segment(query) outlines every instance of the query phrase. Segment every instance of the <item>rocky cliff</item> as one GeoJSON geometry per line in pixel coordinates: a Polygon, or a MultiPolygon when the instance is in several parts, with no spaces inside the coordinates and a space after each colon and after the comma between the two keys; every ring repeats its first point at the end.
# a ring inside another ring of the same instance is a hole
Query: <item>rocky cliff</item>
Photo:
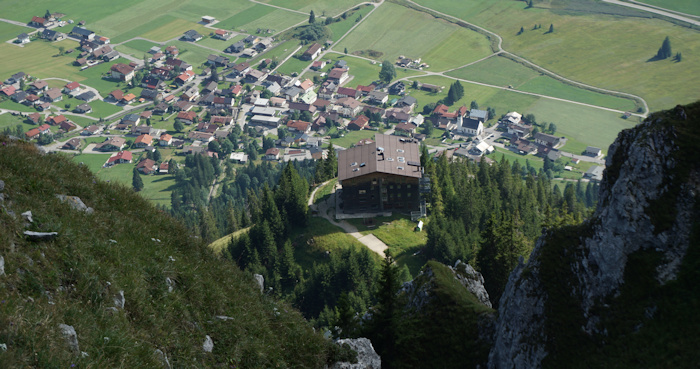
{"type": "Polygon", "coordinates": [[[532,368],[547,367],[606,366],[616,360],[616,365],[635,364],[645,367],[662,366],[674,359],[648,353],[651,344],[666,344],[660,340],[675,342],[679,363],[689,363],[684,347],[690,347],[698,341],[673,330],[698,320],[688,313],[689,322],[676,322],[678,315],[687,315],[684,309],[697,301],[697,289],[683,281],[692,281],[696,269],[688,266],[697,264],[695,249],[697,245],[700,181],[699,158],[700,102],[692,105],[654,114],[637,127],[621,132],[609,151],[604,178],[601,184],[599,206],[591,219],[583,225],[548,231],[539,239],[527,264],[519,265],[512,273],[501,301],[493,346],[489,355],[489,368],[532,368]]]}

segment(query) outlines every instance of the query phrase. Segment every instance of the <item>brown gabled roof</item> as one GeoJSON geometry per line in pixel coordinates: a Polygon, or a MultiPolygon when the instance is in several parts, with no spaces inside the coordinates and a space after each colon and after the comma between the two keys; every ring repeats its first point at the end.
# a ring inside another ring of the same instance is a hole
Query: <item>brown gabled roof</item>
{"type": "Polygon", "coordinates": [[[143,143],[147,145],[149,145],[152,143],[153,139],[149,134],[143,134],[139,136],[138,136],[135,141],[134,143],[136,144],[143,143]]]}
{"type": "Polygon", "coordinates": [[[65,85],[65,87],[69,90],[73,90],[79,87],[81,85],[77,82],[71,82],[65,85]]]}
{"type": "Polygon", "coordinates": [[[113,98],[117,100],[121,100],[124,96],[124,95],[123,91],[119,90],[115,90],[110,93],[110,94],[113,98]]]}
{"type": "Polygon", "coordinates": [[[303,53],[304,55],[311,56],[319,50],[321,49],[322,45],[317,43],[314,43],[303,53]]]}
{"type": "Polygon", "coordinates": [[[383,173],[417,178],[421,178],[420,157],[419,145],[415,140],[380,134],[375,136],[376,142],[343,150],[338,152],[338,177],[339,181],[375,173],[383,173]]]}
{"type": "Polygon", "coordinates": [[[369,122],[369,120],[366,116],[362,115],[360,115],[355,119],[351,121],[348,125],[348,127],[353,126],[357,129],[360,130],[365,128],[369,122]]]}
{"type": "Polygon", "coordinates": [[[343,74],[347,73],[347,70],[342,68],[332,68],[328,75],[328,78],[335,79],[339,79],[341,78],[343,74]]]}
{"type": "Polygon", "coordinates": [[[112,71],[114,71],[124,75],[126,75],[134,71],[134,68],[128,65],[121,63],[117,63],[113,65],[112,65],[110,69],[112,71]]]}
{"type": "Polygon", "coordinates": [[[286,127],[294,129],[301,132],[306,132],[306,131],[312,123],[304,121],[298,120],[291,120],[286,123],[286,127]]]}
{"type": "Polygon", "coordinates": [[[177,118],[180,119],[188,120],[192,121],[197,116],[196,112],[192,111],[182,111],[178,113],[177,118]]]}

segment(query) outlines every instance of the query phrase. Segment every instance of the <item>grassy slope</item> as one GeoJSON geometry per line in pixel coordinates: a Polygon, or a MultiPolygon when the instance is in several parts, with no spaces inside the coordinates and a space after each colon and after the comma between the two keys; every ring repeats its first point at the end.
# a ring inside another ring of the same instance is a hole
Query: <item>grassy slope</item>
{"type": "Polygon", "coordinates": [[[328,16],[338,16],[343,12],[351,8],[355,5],[360,3],[362,1],[356,0],[267,0],[262,2],[281,7],[307,12],[314,11],[317,17],[324,14],[328,16]]]}
{"type": "MultiPolygon", "coordinates": [[[[486,362],[488,354],[488,343],[479,340],[479,320],[486,314],[494,311],[480,303],[477,298],[455,279],[453,273],[445,265],[430,260],[425,267],[432,269],[434,275],[429,293],[433,299],[418,313],[404,313],[401,318],[399,343],[400,361],[404,367],[448,368],[465,367],[475,367],[486,362]]],[[[413,281],[419,284],[428,282],[424,276],[413,281]]]]}
{"type": "Polygon", "coordinates": [[[333,49],[338,50],[348,49],[349,53],[365,50],[375,50],[384,54],[378,60],[388,60],[393,62],[400,55],[412,58],[420,58],[431,66],[430,70],[435,71],[458,67],[486,56],[491,53],[488,41],[484,36],[441,20],[436,19],[429,15],[390,3],[385,3],[373,13],[338,45],[333,49]]]}
{"type": "Polygon", "coordinates": [[[700,2],[693,0],[671,0],[673,1],[665,0],[644,0],[640,2],[648,4],[661,7],[666,9],[673,10],[686,13],[691,15],[700,16],[700,2]]]}
{"type": "MultiPolygon", "coordinates": [[[[524,9],[524,2],[507,0],[477,0],[467,3],[444,0],[417,0],[418,3],[477,24],[501,35],[504,40],[503,47],[544,67],[572,79],[597,86],[637,94],[646,99],[652,110],[671,107],[679,103],[687,103],[700,97],[695,87],[700,77],[700,63],[687,63],[700,57],[700,40],[698,32],[660,20],[619,17],[598,14],[588,15],[570,15],[558,10],[538,9],[524,9]],[[669,61],[647,62],[654,56],[665,36],[670,36],[675,51],[682,52],[684,61],[680,63],[669,61]],[[554,24],[555,30],[554,34],[545,34],[550,24],[554,24]],[[543,24],[543,29],[531,30],[534,24],[543,24]],[[521,35],[516,35],[522,25],[526,31],[521,35]]],[[[566,5],[567,1],[557,2],[566,5]]]]}
{"type": "Polygon", "coordinates": [[[260,295],[251,277],[228,263],[222,262],[197,240],[189,237],[187,230],[125,187],[99,181],[88,171],[56,155],[40,156],[31,145],[5,143],[0,148],[0,172],[5,183],[5,204],[16,213],[31,210],[34,215],[33,229],[60,232],[54,241],[33,243],[20,236],[23,229],[22,222],[4,211],[0,213],[0,254],[4,255],[7,275],[3,277],[3,302],[0,306],[0,339],[9,348],[0,358],[1,367],[23,367],[28,365],[49,368],[70,367],[73,363],[83,367],[133,368],[159,366],[153,350],[162,349],[175,367],[211,367],[223,365],[246,367],[321,367],[325,361],[327,343],[291,308],[260,295]],[[81,350],[89,353],[88,357],[80,359],[70,354],[57,329],[59,322],[75,326],[81,350]],[[53,193],[65,193],[78,196],[96,211],[92,216],[77,212],[54,198],[53,193]],[[122,289],[126,297],[125,309],[113,314],[107,312],[116,293],[122,289]],[[215,344],[213,354],[204,353],[201,346],[205,335],[211,336],[215,344]],[[166,276],[175,282],[174,292],[167,292],[166,276]],[[230,316],[235,323],[215,319],[216,314],[230,316]]]}
{"type": "Polygon", "coordinates": [[[586,90],[565,84],[548,76],[544,76],[532,69],[506,58],[498,57],[493,57],[475,64],[449,73],[448,76],[505,87],[510,86],[516,89],[590,104],[622,110],[636,110],[634,101],[613,96],[586,90]]]}

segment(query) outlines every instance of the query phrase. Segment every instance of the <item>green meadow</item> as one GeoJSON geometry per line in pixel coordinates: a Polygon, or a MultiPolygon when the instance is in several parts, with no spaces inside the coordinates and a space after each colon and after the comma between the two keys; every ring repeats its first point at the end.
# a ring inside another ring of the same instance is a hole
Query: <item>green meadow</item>
{"type": "Polygon", "coordinates": [[[313,10],[316,16],[338,16],[362,2],[358,0],[266,0],[261,2],[289,9],[301,11],[307,13],[313,10]]]}
{"type": "Polygon", "coordinates": [[[334,49],[338,51],[348,49],[349,53],[365,52],[362,56],[368,56],[367,52],[371,50],[382,54],[373,58],[379,61],[386,60],[393,62],[401,55],[414,59],[421,58],[424,63],[430,64],[430,71],[439,71],[464,65],[489,55],[491,53],[488,40],[484,36],[453,24],[433,17],[425,13],[406,8],[392,3],[385,2],[360,25],[343,39],[334,49]]]}
{"type": "Polygon", "coordinates": [[[676,11],[686,13],[690,15],[694,15],[700,17],[700,2],[693,0],[643,0],[638,2],[640,2],[660,7],[667,9],[676,11]]]}
{"type": "Polygon", "coordinates": [[[448,76],[505,87],[511,86],[515,89],[575,101],[600,106],[621,110],[636,111],[636,106],[633,100],[587,90],[566,84],[507,58],[495,56],[475,64],[447,73],[448,76]]]}
{"type": "Polygon", "coordinates": [[[17,37],[21,33],[28,33],[36,29],[33,28],[23,27],[16,25],[3,22],[0,22],[0,42],[4,42],[17,37]]]}
{"type": "Polygon", "coordinates": [[[467,3],[447,0],[416,0],[420,4],[476,24],[503,36],[503,48],[565,77],[598,87],[635,94],[645,99],[652,111],[694,101],[700,98],[700,63],[696,62],[700,57],[700,38],[697,31],[661,20],[624,16],[628,9],[600,3],[591,4],[586,13],[568,10],[567,6],[577,5],[574,1],[564,0],[551,3],[552,10],[539,8],[540,2],[534,9],[525,9],[525,2],[506,0],[474,0],[467,3]],[[678,64],[670,60],[650,61],[667,35],[671,40],[673,52],[681,52],[684,60],[678,64]],[[615,16],[600,13],[614,11],[624,14],[615,16]],[[547,33],[550,24],[554,26],[554,33],[547,33]],[[533,30],[533,25],[542,24],[542,29],[533,30]],[[522,26],[525,32],[517,35],[522,26]]]}

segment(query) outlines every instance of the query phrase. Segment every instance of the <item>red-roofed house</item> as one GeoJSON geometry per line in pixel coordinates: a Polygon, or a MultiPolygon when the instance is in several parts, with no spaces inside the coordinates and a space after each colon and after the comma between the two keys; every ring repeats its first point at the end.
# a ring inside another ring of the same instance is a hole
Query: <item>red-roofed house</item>
{"type": "Polygon", "coordinates": [[[310,89],[313,88],[314,84],[310,79],[307,79],[301,83],[299,87],[305,92],[306,92],[310,89]]]}
{"type": "Polygon", "coordinates": [[[217,29],[214,33],[214,38],[217,38],[223,40],[227,40],[231,38],[232,34],[231,32],[227,30],[217,29]]]}
{"type": "Polygon", "coordinates": [[[120,152],[113,156],[108,159],[104,166],[107,167],[114,166],[112,165],[127,163],[131,163],[133,158],[133,154],[129,151],[120,151],[120,152]]]}
{"type": "Polygon", "coordinates": [[[134,146],[137,147],[142,148],[148,146],[150,146],[153,140],[153,137],[148,134],[143,134],[139,136],[138,136],[134,142],[134,146]]]}
{"type": "Polygon", "coordinates": [[[278,148],[271,148],[267,150],[265,154],[265,159],[268,160],[279,160],[280,149],[278,148]]]}
{"type": "Polygon", "coordinates": [[[160,164],[158,173],[161,174],[168,174],[169,172],[169,162],[165,161],[160,164]]]}
{"type": "Polygon", "coordinates": [[[69,94],[72,93],[80,91],[80,84],[77,82],[70,82],[64,86],[64,92],[69,94]]]}
{"type": "Polygon", "coordinates": [[[46,134],[50,132],[50,125],[46,124],[44,124],[38,127],[38,128],[41,134],[46,134]]]}
{"type": "Polygon", "coordinates": [[[27,116],[28,120],[34,124],[38,124],[41,118],[41,114],[40,114],[37,112],[30,114],[27,116]]]}
{"type": "Polygon", "coordinates": [[[117,63],[112,65],[110,69],[112,78],[118,79],[122,81],[127,81],[131,80],[134,76],[134,68],[128,65],[121,63],[117,63]]]}
{"type": "Polygon", "coordinates": [[[58,125],[63,122],[68,120],[67,119],[64,115],[58,115],[56,116],[51,116],[46,119],[46,122],[49,124],[54,125],[58,125]]]}
{"type": "Polygon", "coordinates": [[[336,93],[337,97],[340,98],[347,97],[351,97],[355,99],[357,99],[361,96],[361,92],[355,89],[343,87],[339,87],[336,93]]]}
{"type": "Polygon", "coordinates": [[[151,174],[155,172],[156,170],[156,162],[150,159],[145,159],[138,163],[136,167],[138,171],[144,174],[151,174]]]}
{"type": "Polygon", "coordinates": [[[192,111],[182,111],[180,112],[179,112],[176,119],[180,120],[183,123],[188,124],[192,124],[195,120],[197,116],[196,112],[192,111]]]}
{"type": "Polygon", "coordinates": [[[161,135],[159,139],[159,145],[162,146],[168,146],[172,144],[172,139],[174,138],[169,134],[165,133],[161,135]]]}
{"type": "Polygon", "coordinates": [[[9,85],[4,87],[0,90],[0,92],[3,94],[7,96],[12,96],[16,91],[15,87],[11,85],[9,85]]]}
{"type": "Polygon", "coordinates": [[[117,102],[123,99],[124,95],[123,91],[119,90],[115,90],[111,92],[108,97],[109,97],[115,101],[117,101],[117,102]]]}
{"type": "Polygon", "coordinates": [[[32,139],[39,137],[39,136],[41,133],[39,129],[38,128],[34,128],[25,133],[26,138],[31,140],[32,139]]]}
{"type": "Polygon", "coordinates": [[[310,130],[311,124],[312,123],[299,120],[291,120],[286,123],[286,126],[291,130],[289,131],[294,131],[302,133],[308,133],[310,130]]]}
{"type": "Polygon", "coordinates": [[[366,127],[368,126],[369,120],[366,116],[362,115],[360,115],[360,116],[353,120],[348,124],[348,129],[351,130],[362,130],[366,127]]]}
{"type": "Polygon", "coordinates": [[[30,26],[39,27],[43,27],[46,25],[47,21],[45,18],[41,17],[33,16],[30,22],[29,23],[30,26]]]}
{"type": "Polygon", "coordinates": [[[175,82],[181,84],[183,84],[190,81],[195,77],[195,73],[194,72],[190,70],[186,70],[176,78],[175,82]]]}

